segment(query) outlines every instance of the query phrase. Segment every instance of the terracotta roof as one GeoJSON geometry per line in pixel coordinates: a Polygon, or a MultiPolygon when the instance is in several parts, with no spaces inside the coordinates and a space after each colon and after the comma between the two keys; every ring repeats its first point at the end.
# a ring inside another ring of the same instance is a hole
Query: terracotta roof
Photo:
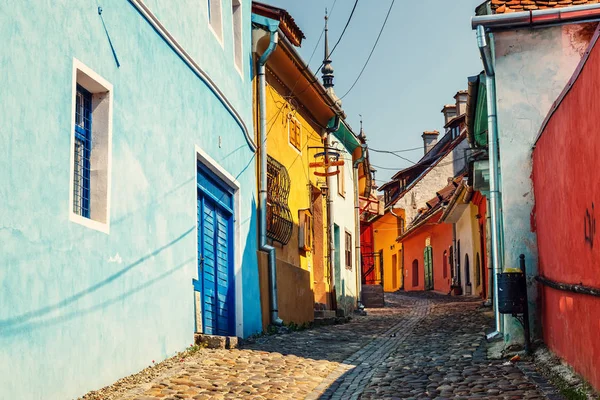
{"type": "Polygon", "coordinates": [[[284,9],[263,3],[254,1],[252,4],[252,13],[276,20],[280,21],[279,27],[291,43],[295,46],[300,47],[302,40],[305,36],[301,29],[297,25],[293,17],[284,9]]]}
{"type": "MultiPolygon", "coordinates": [[[[417,216],[407,228],[405,232],[396,239],[398,241],[402,240],[414,232],[425,223],[438,214],[441,210],[443,205],[447,203],[453,196],[458,187],[461,183],[465,175],[459,175],[452,180],[449,184],[436,193],[436,197],[430,200],[426,203],[428,207],[420,210],[417,216]]],[[[443,214],[439,213],[439,217],[443,214]]]]}
{"type": "Polygon", "coordinates": [[[496,14],[543,9],[565,7],[576,5],[589,4],[594,4],[599,2],[599,0],[557,0],[553,1],[545,0],[491,0],[492,11],[496,14]]]}

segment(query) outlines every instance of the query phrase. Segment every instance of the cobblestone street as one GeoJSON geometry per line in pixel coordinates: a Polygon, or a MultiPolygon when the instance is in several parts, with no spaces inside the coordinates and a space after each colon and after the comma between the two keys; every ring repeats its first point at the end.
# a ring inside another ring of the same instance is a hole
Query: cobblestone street
{"type": "Polygon", "coordinates": [[[534,382],[524,375],[519,368],[503,361],[486,360],[483,332],[492,323],[491,318],[479,309],[480,301],[427,293],[386,295],[386,309],[368,309],[368,316],[354,318],[350,323],[324,327],[288,334],[261,337],[237,350],[201,350],[189,356],[155,367],[151,374],[135,376],[104,389],[86,395],[84,399],[132,399],[145,400],[168,399],[352,399],[471,398],[502,399],[545,399],[534,382]]]}

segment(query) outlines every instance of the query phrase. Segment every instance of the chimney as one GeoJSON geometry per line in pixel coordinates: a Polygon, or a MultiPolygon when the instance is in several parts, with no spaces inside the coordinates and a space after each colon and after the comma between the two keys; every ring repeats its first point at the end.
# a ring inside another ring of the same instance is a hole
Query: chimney
{"type": "Polygon", "coordinates": [[[437,143],[439,132],[440,131],[435,130],[433,131],[425,131],[422,135],[424,147],[424,154],[426,155],[437,143]]]}
{"type": "Polygon", "coordinates": [[[441,111],[444,115],[444,125],[447,125],[450,120],[457,116],[457,108],[455,104],[448,104],[450,105],[445,105],[441,111]]]}
{"type": "Polygon", "coordinates": [[[462,115],[466,113],[467,102],[468,92],[466,91],[458,91],[454,97],[456,101],[456,111],[458,116],[462,115]]]}

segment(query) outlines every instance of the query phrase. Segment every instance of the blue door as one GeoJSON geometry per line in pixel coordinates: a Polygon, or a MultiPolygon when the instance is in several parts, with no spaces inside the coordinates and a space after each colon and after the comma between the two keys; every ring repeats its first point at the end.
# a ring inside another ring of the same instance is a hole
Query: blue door
{"type": "Polygon", "coordinates": [[[203,166],[198,164],[198,272],[199,280],[196,284],[196,290],[200,291],[202,319],[202,333],[214,335],[235,335],[235,319],[233,265],[233,191],[203,166]]]}

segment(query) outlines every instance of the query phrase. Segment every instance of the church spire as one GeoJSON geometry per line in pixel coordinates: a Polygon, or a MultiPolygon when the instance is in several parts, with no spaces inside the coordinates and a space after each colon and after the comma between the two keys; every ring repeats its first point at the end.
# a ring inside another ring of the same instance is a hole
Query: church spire
{"type": "Polygon", "coordinates": [[[322,74],[323,84],[326,89],[332,89],[334,85],[333,81],[334,77],[334,70],[331,64],[332,62],[330,58],[328,38],[328,20],[327,9],[325,12],[325,42],[324,57],[323,66],[321,70],[322,74]]]}

